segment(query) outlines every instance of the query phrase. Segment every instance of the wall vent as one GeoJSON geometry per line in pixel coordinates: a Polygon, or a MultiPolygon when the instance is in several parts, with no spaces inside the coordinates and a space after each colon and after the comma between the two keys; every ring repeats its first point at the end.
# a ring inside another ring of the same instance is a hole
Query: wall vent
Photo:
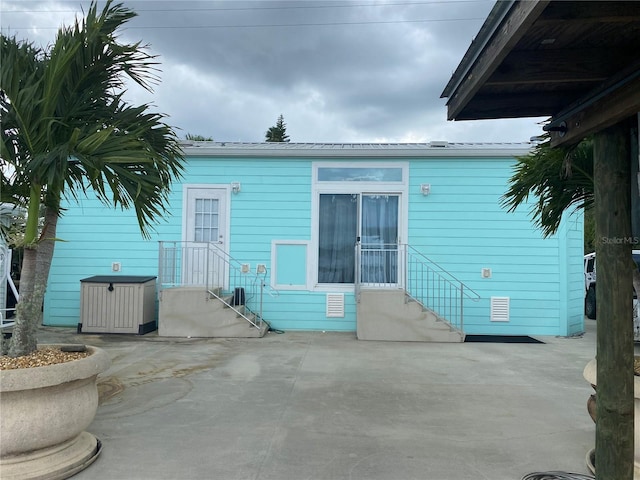
{"type": "Polygon", "coordinates": [[[491,297],[491,311],[490,320],[493,322],[508,322],[510,319],[510,297],[491,297]]]}
{"type": "Polygon", "coordinates": [[[332,293],[326,295],[326,317],[340,318],[344,317],[344,293],[332,293]]]}

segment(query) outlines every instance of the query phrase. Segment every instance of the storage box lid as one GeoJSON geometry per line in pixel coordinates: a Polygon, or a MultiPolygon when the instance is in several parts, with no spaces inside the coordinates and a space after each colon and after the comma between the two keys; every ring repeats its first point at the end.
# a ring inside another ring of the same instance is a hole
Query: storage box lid
{"type": "Polygon", "coordinates": [[[154,276],[144,276],[122,275],[98,275],[79,280],[82,282],[93,283],[145,283],[149,281],[154,280],[158,277],[154,276]]]}

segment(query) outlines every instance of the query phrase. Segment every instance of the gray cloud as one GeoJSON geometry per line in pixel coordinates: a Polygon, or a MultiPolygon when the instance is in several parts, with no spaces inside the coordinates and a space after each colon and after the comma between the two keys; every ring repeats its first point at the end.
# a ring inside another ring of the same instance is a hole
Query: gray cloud
{"type": "MultiPolygon", "coordinates": [[[[151,52],[159,56],[162,80],[151,95],[132,85],[126,96],[132,103],[151,103],[157,111],[168,115],[168,123],[180,129],[181,137],[187,133],[200,134],[226,141],[260,141],[282,112],[292,141],[311,142],[410,141],[448,140],[453,141],[525,141],[542,131],[535,119],[466,122],[447,122],[445,101],[438,97],[494,3],[490,1],[446,1],[360,0],[345,2],[287,1],[185,1],[125,0],[125,4],[139,14],[121,33],[122,40],[149,43],[151,52]]],[[[70,23],[77,12],[88,8],[88,1],[49,0],[0,0],[1,31],[42,44],[51,42],[61,22],[70,23]]]]}

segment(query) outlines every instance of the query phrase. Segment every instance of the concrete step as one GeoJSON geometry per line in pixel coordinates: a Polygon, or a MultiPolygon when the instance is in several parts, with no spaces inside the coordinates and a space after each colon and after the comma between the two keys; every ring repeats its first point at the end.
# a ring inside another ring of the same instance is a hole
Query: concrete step
{"type": "MultiPolygon", "coordinates": [[[[162,290],[159,306],[159,319],[158,332],[159,336],[172,337],[238,338],[262,338],[268,329],[268,325],[264,321],[258,329],[236,311],[201,288],[195,287],[179,287],[162,290]]],[[[245,312],[244,306],[238,306],[245,312]]],[[[257,323],[254,316],[252,320],[257,323]]]]}
{"type": "Polygon", "coordinates": [[[360,293],[360,301],[357,305],[357,339],[368,340],[407,341],[457,343],[464,342],[464,333],[456,329],[433,312],[429,310],[425,311],[420,303],[415,301],[406,301],[406,295],[404,291],[399,289],[363,289],[360,293]]]}

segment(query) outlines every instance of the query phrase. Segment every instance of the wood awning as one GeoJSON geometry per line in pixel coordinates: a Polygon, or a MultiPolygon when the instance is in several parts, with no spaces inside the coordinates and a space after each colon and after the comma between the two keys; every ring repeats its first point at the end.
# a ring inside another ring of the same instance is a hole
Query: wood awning
{"type": "Polygon", "coordinates": [[[578,142],[586,136],[640,112],[640,1],[553,1],[533,0],[528,1],[498,1],[494,7],[442,93],[447,100],[448,120],[463,120],[549,116],[551,121],[545,128],[551,131],[554,144],[578,142]]]}

